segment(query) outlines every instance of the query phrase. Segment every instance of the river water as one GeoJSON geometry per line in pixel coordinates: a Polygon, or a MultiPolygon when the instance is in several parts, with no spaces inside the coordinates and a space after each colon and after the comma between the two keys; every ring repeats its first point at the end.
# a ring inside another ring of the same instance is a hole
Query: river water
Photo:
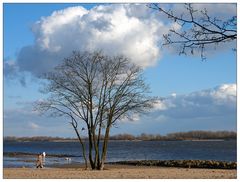
{"type": "MultiPolygon", "coordinates": [[[[108,147],[107,162],[111,162],[127,160],[179,160],[184,159],[186,160],[191,159],[208,160],[231,161],[237,162],[237,149],[235,139],[230,141],[110,141],[108,147]]],[[[82,153],[80,144],[77,142],[4,142],[3,147],[4,156],[3,157],[3,167],[34,167],[36,159],[36,154],[42,152],[46,152],[46,166],[50,166],[56,164],[64,164],[70,162],[70,161],[65,158],[71,158],[71,164],[72,163],[82,163],[83,161],[82,153]],[[12,151],[20,155],[11,155],[12,151]],[[30,155],[22,155],[21,152],[26,153],[30,155]]]]}

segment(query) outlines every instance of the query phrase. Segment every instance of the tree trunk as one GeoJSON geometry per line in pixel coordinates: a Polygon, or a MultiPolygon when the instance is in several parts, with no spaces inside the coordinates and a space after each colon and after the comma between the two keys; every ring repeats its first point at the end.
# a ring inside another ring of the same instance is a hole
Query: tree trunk
{"type": "Polygon", "coordinates": [[[104,163],[106,158],[107,150],[108,143],[110,130],[110,125],[108,125],[105,132],[104,142],[102,148],[102,153],[100,166],[98,166],[99,171],[100,170],[103,170],[104,168],[104,163]]]}
{"type": "Polygon", "coordinates": [[[93,140],[94,144],[95,154],[94,163],[96,168],[97,168],[97,164],[99,153],[99,148],[97,144],[97,139],[95,134],[95,130],[94,128],[93,135],[93,140]]]}
{"type": "Polygon", "coordinates": [[[95,165],[92,158],[92,136],[90,128],[89,129],[89,133],[88,131],[89,139],[89,161],[92,169],[95,169],[95,165]]]}
{"type": "Polygon", "coordinates": [[[101,137],[101,136],[102,122],[100,122],[99,127],[98,134],[97,143],[98,149],[98,153],[97,156],[98,154],[97,159],[97,168],[100,169],[100,158],[99,145],[101,137]]]}

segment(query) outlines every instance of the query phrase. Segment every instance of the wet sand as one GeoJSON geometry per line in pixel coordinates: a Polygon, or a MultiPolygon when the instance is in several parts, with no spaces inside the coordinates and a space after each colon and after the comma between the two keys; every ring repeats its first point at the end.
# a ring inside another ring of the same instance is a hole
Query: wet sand
{"type": "Polygon", "coordinates": [[[14,179],[21,179],[25,178],[38,179],[237,179],[237,169],[208,169],[186,168],[164,167],[157,167],[141,166],[119,165],[112,165],[108,164],[110,165],[106,165],[105,170],[101,171],[93,171],[89,169],[86,171],[83,167],[79,168],[46,168],[42,169],[26,168],[3,168],[3,178],[14,179]]]}

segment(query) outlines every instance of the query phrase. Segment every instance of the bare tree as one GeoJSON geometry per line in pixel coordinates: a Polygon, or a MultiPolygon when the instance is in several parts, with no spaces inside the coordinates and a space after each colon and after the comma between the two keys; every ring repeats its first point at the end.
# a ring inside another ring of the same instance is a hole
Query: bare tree
{"type": "Polygon", "coordinates": [[[163,45],[178,45],[180,48],[179,54],[193,54],[196,52],[200,52],[202,60],[205,60],[206,58],[205,54],[206,46],[211,45],[215,46],[229,42],[237,39],[237,15],[230,17],[226,20],[222,20],[215,17],[210,16],[207,9],[198,9],[200,10],[194,8],[193,4],[185,4],[183,12],[179,15],[171,9],[167,10],[162,8],[160,4],[150,4],[149,7],[160,12],[164,14],[171,20],[179,25],[180,25],[180,29],[172,28],[167,34],[163,35],[164,41],[165,41],[163,45]]]}
{"type": "Polygon", "coordinates": [[[118,120],[126,117],[131,118],[133,114],[140,113],[144,113],[151,108],[155,100],[155,98],[145,95],[150,91],[144,82],[141,69],[135,65],[130,63],[128,59],[123,56],[109,57],[99,52],[90,53],[88,52],[73,52],[73,55],[65,59],[63,63],[52,72],[45,74],[43,78],[47,80],[49,84],[45,85],[44,92],[49,95],[48,99],[37,103],[37,109],[43,112],[50,110],[53,116],[60,116],[65,115],[71,117],[71,123],[83,148],[83,156],[85,156],[85,143],[82,141],[78,127],[78,123],[82,123],[87,129],[89,146],[88,151],[88,159],[92,169],[103,169],[107,153],[107,148],[111,127],[115,125],[118,120]],[[104,136],[103,142],[100,146],[100,140],[103,134],[104,136]]]}

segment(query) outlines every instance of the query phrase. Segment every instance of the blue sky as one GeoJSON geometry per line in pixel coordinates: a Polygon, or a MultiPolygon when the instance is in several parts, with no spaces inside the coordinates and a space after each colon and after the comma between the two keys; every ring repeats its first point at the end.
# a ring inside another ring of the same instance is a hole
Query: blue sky
{"type": "Polygon", "coordinates": [[[46,116],[38,116],[32,110],[32,102],[45,97],[38,91],[41,80],[36,77],[42,70],[50,68],[57,59],[68,54],[68,49],[78,47],[82,49],[82,44],[90,45],[89,40],[84,38],[87,33],[91,35],[96,49],[102,48],[107,51],[112,47],[129,55],[135,62],[144,68],[146,81],[150,86],[153,95],[165,98],[165,103],[159,103],[159,107],[147,116],[138,116],[136,121],[124,121],[119,123],[117,128],[113,128],[113,133],[130,133],[134,134],[147,133],[165,134],[169,132],[196,130],[236,130],[236,52],[231,50],[231,45],[223,46],[210,53],[205,62],[198,56],[180,56],[158,46],[161,41],[161,33],[167,31],[167,25],[161,25],[161,16],[151,14],[157,13],[147,10],[144,4],[139,5],[135,9],[135,5],[118,7],[122,5],[112,5],[104,4],[101,9],[91,9],[97,4],[4,4],[4,106],[4,136],[21,136],[45,135],[58,136],[73,136],[72,130],[65,118],[50,118],[46,116]],[[108,31],[110,36],[100,26],[99,22],[93,22],[94,16],[101,16],[105,27],[111,20],[113,31],[108,31]],[[84,22],[87,28],[80,30],[76,30],[75,24],[84,22]],[[76,16],[76,12],[86,14],[85,18],[71,18],[76,16]],[[98,41],[99,37],[90,33],[97,30],[102,41],[98,41]],[[83,6],[86,10],[79,8],[66,9],[67,7],[83,6]],[[132,46],[139,51],[139,56],[131,50],[132,46]],[[73,42],[75,33],[79,38],[79,42],[73,42]],[[40,59],[38,55],[43,55],[47,63],[40,59]],[[52,57],[52,50],[58,53],[56,57],[52,57]],[[130,14],[124,15],[125,9],[130,14]],[[126,27],[128,21],[133,22],[126,27]],[[120,22],[118,26],[113,23],[120,22]],[[149,22],[158,21],[154,24],[149,22]],[[66,37],[61,36],[62,32],[66,37]],[[70,45],[64,48],[65,44],[70,45]]]}

